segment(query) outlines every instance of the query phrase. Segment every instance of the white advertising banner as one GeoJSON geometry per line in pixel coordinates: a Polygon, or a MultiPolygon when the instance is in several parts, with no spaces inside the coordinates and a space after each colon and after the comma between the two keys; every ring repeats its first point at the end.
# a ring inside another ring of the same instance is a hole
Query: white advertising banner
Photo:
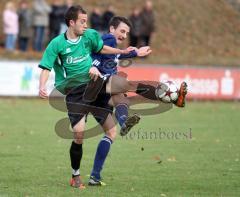
{"type": "MultiPolygon", "coordinates": [[[[165,79],[172,80],[180,84],[181,81],[186,81],[188,84],[188,98],[192,99],[209,100],[207,99],[218,100],[240,100],[240,69],[236,68],[222,67],[210,67],[178,66],[170,65],[166,66],[160,65],[157,66],[145,65],[143,66],[133,66],[126,68],[120,68],[123,72],[127,73],[129,80],[134,80],[138,81],[141,80],[162,81],[165,79]]],[[[41,70],[38,66],[39,62],[37,61],[0,61],[0,96],[38,96],[39,78],[41,70]]],[[[50,93],[54,87],[54,72],[51,72],[47,85],[48,92],[50,93]]]]}
{"type": "MultiPolygon", "coordinates": [[[[18,61],[20,62],[14,61],[0,61],[0,96],[38,96],[39,78],[39,77],[41,70],[38,66],[39,62],[37,61],[31,61],[33,62],[27,61],[18,61]]],[[[54,72],[51,72],[48,83],[47,84],[47,89],[50,93],[54,86],[54,72]]]]}

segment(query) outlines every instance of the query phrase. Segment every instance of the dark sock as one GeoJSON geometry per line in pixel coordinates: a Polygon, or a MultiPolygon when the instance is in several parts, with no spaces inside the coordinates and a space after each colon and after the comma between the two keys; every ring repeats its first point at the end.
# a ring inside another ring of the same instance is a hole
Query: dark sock
{"type": "Polygon", "coordinates": [[[91,175],[92,176],[99,180],[101,179],[100,173],[102,169],[104,162],[107,156],[111,146],[112,142],[112,141],[109,137],[105,136],[101,139],[101,140],[98,146],[95,157],[93,169],[91,175]]]}
{"type": "Polygon", "coordinates": [[[123,103],[122,104],[118,104],[115,108],[116,108],[115,115],[116,119],[117,119],[120,126],[122,127],[122,126],[125,122],[128,116],[128,105],[123,103]]]}
{"type": "Polygon", "coordinates": [[[71,166],[73,170],[78,170],[80,168],[80,164],[82,156],[83,151],[82,150],[82,144],[77,144],[73,141],[70,148],[70,152],[71,166]]]}
{"type": "Polygon", "coordinates": [[[153,100],[158,100],[158,98],[157,98],[155,93],[156,89],[157,88],[152,85],[145,84],[139,83],[137,87],[136,93],[148,99],[153,100]]]}

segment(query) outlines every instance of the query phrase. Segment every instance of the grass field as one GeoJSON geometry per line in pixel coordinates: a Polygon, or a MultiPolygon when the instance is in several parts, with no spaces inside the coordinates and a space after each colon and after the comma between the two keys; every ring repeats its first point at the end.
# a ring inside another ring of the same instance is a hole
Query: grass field
{"type": "MultiPolygon", "coordinates": [[[[240,188],[240,137],[239,114],[240,106],[238,102],[225,103],[221,102],[189,102],[184,110],[175,108],[168,112],[153,116],[143,117],[141,123],[133,129],[133,133],[141,132],[140,134],[126,138],[118,137],[113,145],[102,174],[107,186],[98,188],[88,188],[83,191],[69,187],[68,183],[71,173],[68,153],[70,140],[61,139],[54,132],[54,124],[66,115],[51,108],[46,101],[26,99],[0,99],[0,197],[15,196],[95,196],[103,197],[132,196],[161,196],[212,196],[239,196],[240,188]],[[156,132],[160,129],[170,135],[151,139],[147,138],[146,132],[156,132]],[[184,135],[172,137],[171,133],[177,134],[177,132],[184,135]],[[191,136],[186,135],[191,131],[191,136]]],[[[96,147],[101,135],[84,141],[84,154],[81,167],[81,173],[86,184],[92,167],[96,147]]]]}

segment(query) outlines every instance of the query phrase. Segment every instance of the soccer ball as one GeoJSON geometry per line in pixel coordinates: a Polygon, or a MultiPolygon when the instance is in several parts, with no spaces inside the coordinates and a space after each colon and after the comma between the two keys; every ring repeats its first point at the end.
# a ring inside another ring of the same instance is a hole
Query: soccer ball
{"type": "Polygon", "coordinates": [[[157,88],[156,89],[156,94],[157,96],[162,102],[167,103],[171,103],[177,100],[178,99],[179,91],[176,85],[173,81],[164,81],[166,82],[161,82],[157,88]]]}

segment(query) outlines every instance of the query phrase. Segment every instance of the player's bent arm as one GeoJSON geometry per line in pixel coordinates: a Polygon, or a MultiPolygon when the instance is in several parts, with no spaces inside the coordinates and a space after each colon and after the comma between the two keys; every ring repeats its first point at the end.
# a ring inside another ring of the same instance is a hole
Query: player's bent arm
{"type": "Polygon", "coordinates": [[[126,49],[122,50],[117,48],[109,47],[111,46],[104,45],[101,51],[99,52],[102,54],[127,54],[133,49],[126,49]]]}
{"type": "Polygon", "coordinates": [[[42,69],[41,74],[40,72],[39,87],[39,95],[40,97],[45,99],[45,98],[49,97],[48,96],[46,88],[46,84],[49,77],[49,75],[50,71],[46,69],[42,69]]]}

